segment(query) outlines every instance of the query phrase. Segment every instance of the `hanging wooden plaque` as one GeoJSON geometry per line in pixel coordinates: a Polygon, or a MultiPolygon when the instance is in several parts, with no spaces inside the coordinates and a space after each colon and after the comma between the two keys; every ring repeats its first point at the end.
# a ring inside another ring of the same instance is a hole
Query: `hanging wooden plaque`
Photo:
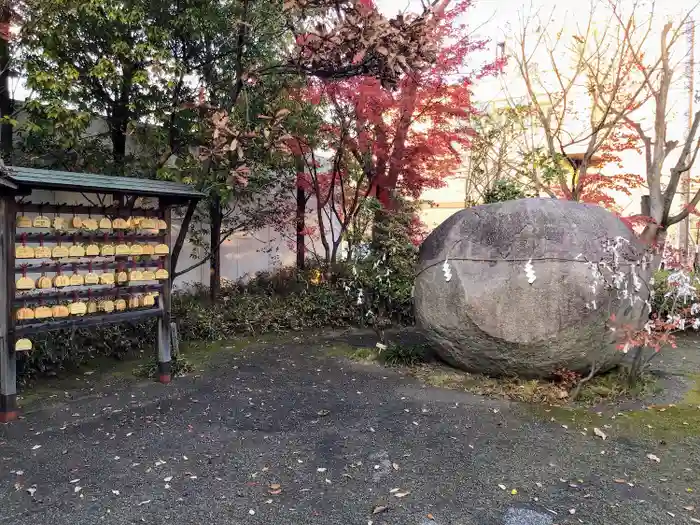
{"type": "Polygon", "coordinates": [[[142,280],[145,281],[153,281],[157,279],[153,270],[147,269],[143,271],[142,276],[142,280]]]}
{"type": "Polygon", "coordinates": [[[38,228],[50,228],[52,223],[50,219],[49,218],[42,215],[39,215],[34,218],[33,223],[33,227],[38,228]]]}
{"type": "Polygon", "coordinates": [[[28,307],[24,307],[17,310],[16,315],[16,319],[20,321],[31,320],[35,319],[35,313],[33,309],[28,307]]]}
{"type": "Polygon", "coordinates": [[[16,225],[17,228],[31,228],[33,224],[31,218],[27,216],[22,215],[17,218],[16,225]]]}
{"type": "Polygon", "coordinates": [[[70,286],[70,278],[64,275],[60,274],[59,274],[54,277],[54,279],[53,283],[56,288],[60,288],[70,286]]]}
{"type": "Polygon", "coordinates": [[[118,256],[130,255],[130,249],[128,245],[123,243],[116,245],[115,254],[118,256]]]}
{"type": "Polygon", "coordinates": [[[69,252],[69,256],[72,257],[84,257],[86,254],[85,250],[82,245],[76,244],[74,244],[70,247],[69,252]]]}
{"type": "Polygon", "coordinates": [[[101,249],[101,255],[104,256],[114,256],[115,254],[115,249],[113,245],[109,244],[104,244],[101,249]]]}
{"type": "Polygon", "coordinates": [[[90,231],[94,231],[98,229],[98,224],[96,220],[96,219],[90,217],[88,218],[83,220],[82,223],[82,228],[85,230],[90,231]]]}
{"type": "Polygon", "coordinates": [[[18,259],[28,259],[35,258],[35,252],[33,248],[29,246],[23,244],[19,244],[21,245],[16,245],[15,252],[15,257],[18,259]]]}
{"type": "Polygon", "coordinates": [[[100,230],[105,230],[112,229],[112,222],[109,218],[105,217],[104,217],[102,218],[101,218],[98,225],[100,230]]]}
{"type": "Polygon", "coordinates": [[[127,307],[127,305],[126,300],[122,299],[117,299],[114,303],[114,309],[117,311],[125,311],[127,307]]]}
{"type": "Polygon", "coordinates": [[[66,225],[64,217],[56,216],[53,221],[53,228],[56,230],[62,231],[66,229],[66,225]]]}
{"type": "Polygon", "coordinates": [[[70,254],[69,250],[61,245],[60,245],[53,247],[52,253],[52,257],[55,258],[66,258],[70,256],[70,254]]]}
{"type": "Polygon", "coordinates": [[[128,228],[128,224],[126,220],[120,217],[115,219],[112,222],[112,228],[116,230],[124,230],[128,228]]]}
{"type": "Polygon", "coordinates": [[[85,249],[85,255],[89,257],[99,256],[101,252],[100,247],[96,244],[92,243],[94,244],[89,244],[85,249]]]}
{"type": "Polygon", "coordinates": [[[135,256],[139,256],[143,255],[143,248],[141,245],[137,244],[132,244],[130,248],[130,255],[135,256]]]}
{"type": "Polygon", "coordinates": [[[85,283],[84,278],[81,274],[75,273],[73,273],[70,278],[70,285],[73,286],[83,286],[85,283]]]}
{"type": "Polygon", "coordinates": [[[31,340],[25,338],[19,339],[18,339],[15,344],[15,351],[18,352],[25,352],[30,351],[34,348],[33,347],[31,340]]]}
{"type": "Polygon", "coordinates": [[[162,268],[160,269],[159,269],[155,272],[155,276],[157,280],[167,280],[169,277],[169,272],[162,268]]]}
{"type": "Polygon", "coordinates": [[[37,307],[34,309],[35,319],[44,319],[52,317],[53,313],[51,308],[47,306],[42,305],[37,307]]]}
{"type": "Polygon", "coordinates": [[[70,315],[79,316],[84,316],[87,312],[87,307],[86,303],[79,301],[70,304],[69,309],[70,315]]]}
{"type": "Polygon", "coordinates": [[[87,285],[97,285],[100,283],[100,279],[99,275],[91,271],[85,275],[84,278],[84,284],[87,285]]]}
{"type": "Polygon", "coordinates": [[[112,273],[102,273],[99,278],[100,280],[100,284],[107,285],[113,285],[115,282],[115,275],[112,273]]]}
{"type": "Polygon", "coordinates": [[[155,255],[167,255],[169,252],[169,247],[165,244],[159,244],[155,246],[154,251],[155,255]]]}
{"type": "Polygon", "coordinates": [[[37,287],[40,289],[48,289],[53,287],[53,284],[52,280],[48,277],[44,275],[43,275],[38,279],[37,283],[37,287]]]}
{"type": "Polygon", "coordinates": [[[69,316],[70,312],[69,308],[65,305],[61,304],[58,304],[51,307],[53,317],[58,318],[64,318],[69,316]]]}
{"type": "Polygon", "coordinates": [[[39,246],[35,248],[35,257],[33,258],[42,259],[51,258],[52,256],[52,251],[49,247],[43,246],[39,246]]]}
{"type": "Polygon", "coordinates": [[[35,288],[35,284],[34,280],[25,275],[21,277],[16,281],[16,290],[31,290],[35,288]]]}

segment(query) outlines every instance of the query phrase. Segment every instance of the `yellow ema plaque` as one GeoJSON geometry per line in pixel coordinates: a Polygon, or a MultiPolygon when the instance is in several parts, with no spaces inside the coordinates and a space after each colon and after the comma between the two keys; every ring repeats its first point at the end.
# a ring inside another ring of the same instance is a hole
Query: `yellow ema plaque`
{"type": "Polygon", "coordinates": [[[70,315],[81,316],[85,315],[87,312],[87,305],[83,302],[77,301],[72,303],[71,303],[69,307],[70,315]]]}
{"type": "Polygon", "coordinates": [[[70,256],[70,254],[69,250],[61,245],[60,245],[53,247],[52,253],[52,257],[55,258],[66,258],[70,256]]]}
{"type": "Polygon", "coordinates": [[[66,305],[58,304],[51,307],[53,317],[58,318],[62,318],[67,317],[70,315],[70,311],[68,307],[66,305]]]}
{"type": "Polygon", "coordinates": [[[95,273],[91,271],[85,275],[84,278],[84,284],[87,285],[97,285],[100,283],[100,279],[98,275],[98,274],[95,273]]]}
{"type": "Polygon", "coordinates": [[[70,280],[70,286],[82,286],[85,284],[84,277],[80,274],[76,272],[71,275],[70,280]]]}
{"type": "Polygon", "coordinates": [[[50,228],[52,223],[50,219],[49,218],[42,215],[39,215],[33,219],[33,227],[38,228],[50,228]]]}
{"type": "Polygon", "coordinates": [[[143,271],[142,276],[142,280],[145,281],[153,281],[157,279],[153,270],[147,269],[143,271]]]}
{"type": "Polygon", "coordinates": [[[143,274],[140,270],[136,269],[132,269],[129,273],[128,275],[129,277],[129,281],[133,282],[138,281],[143,281],[143,274]]]}
{"type": "Polygon", "coordinates": [[[154,246],[150,244],[145,244],[147,245],[142,245],[142,255],[154,255],[155,253],[154,246]]]}
{"type": "Polygon", "coordinates": [[[98,310],[98,303],[94,301],[89,301],[87,304],[87,313],[90,314],[96,313],[98,310]]]}
{"type": "Polygon", "coordinates": [[[130,255],[135,256],[139,256],[143,255],[143,248],[141,245],[137,244],[132,244],[130,248],[130,255]]]}
{"type": "Polygon", "coordinates": [[[37,307],[36,307],[34,312],[35,318],[36,319],[44,319],[49,318],[53,316],[52,310],[51,308],[47,306],[42,305],[37,307]]]}
{"type": "Polygon", "coordinates": [[[80,216],[73,216],[72,221],[72,227],[76,229],[80,229],[83,225],[83,222],[80,216]]]}
{"type": "Polygon", "coordinates": [[[129,225],[129,223],[124,219],[120,217],[115,219],[112,222],[112,228],[116,230],[123,230],[128,229],[129,225]]]}
{"type": "Polygon", "coordinates": [[[34,348],[33,347],[31,340],[25,338],[19,339],[18,339],[15,344],[15,351],[18,352],[23,352],[30,351],[34,348]]]}
{"type": "Polygon", "coordinates": [[[33,309],[26,307],[21,308],[17,310],[15,318],[20,321],[27,320],[31,320],[35,319],[35,313],[33,309]]]}
{"type": "Polygon", "coordinates": [[[117,311],[125,311],[127,307],[127,305],[126,300],[122,299],[117,299],[114,303],[114,309],[117,311]]]}
{"type": "Polygon", "coordinates": [[[103,300],[98,303],[98,309],[106,313],[110,313],[114,311],[115,307],[114,302],[110,300],[103,300]]]}
{"type": "Polygon", "coordinates": [[[16,282],[16,290],[31,290],[35,288],[35,284],[34,280],[30,278],[25,275],[21,276],[16,282]]]}
{"type": "Polygon", "coordinates": [[[98,226],[100,230],[105,230],[112,229],[112,222],[109,218],[105,217],[104,217],[100,219],[98,226]]]}
{"type": "Polygon", "coordinates": [[[127,272],[126,272],[122,270],[117,272],[116,277],[116,281],[118,284],[122,284],[128,282],[129,278],[127,272]]]}
{"type": "Polygon", "coordinates": [[[48,277],[44,275],[43,275],[38,279],[37,283],[37,287],[40,289],[48,289],[53,287],[53,285],[52,280],[48,277]]]}
{"type": "Polygon", "coordinates": [[[113,245],[108,244],[104,244],[101,249],[101,255],[104,256],[114,256],[115,254],[115,249],[113,245]]]}
{"type": "Polygon", "coordinates": [[[159,244],[154,247],[154,251],[155,255],[165,255],[169,254],[169,247],[165,244],[159,244]]]}
{"type": "Polygon", "coordinates": [[[107,285],[113,285],[115,282],[115,275],[112,273],[101,273],[99,277],[100,284],[107,285]]]}
{"type": "Polygon", "coordinates": [[[19,228],[31,228],[33,224],[31,218],[30,218],[26,216],[22,215],[18,217],[17,218],[16,223],[16,227],[19,228]]]}
{"type": "Polygon", "coordinates": [[[164,220],[160,219],[159,221],[158,219],[157,225],[159,230],[166,230],[169,228],[167,223],[164,220]]]}
{"type": "Polygon", "coordinates": [[[35,258],[40,259],[52,258],[52,252],[50,248],[42,245],[41,245],[35,248],[35,258]]]}
{"type": "Polygon", "coordinates": [[[99,256],[101,252],[100,247],[96,244],[92,243],[94,244],[89,244],[85,249],[85,255],[89,257],[99,256]]]}
{"type": "Polygon", "coordinates": [[[122,243],[117,245],[115,250],[115,254],[118,256],[130,255],[131,251],[128,245],[122,242],[122,243]]]}
{"type": "Polygon", "coordinates": [[[90,217],[82,221],[82,228],[85,230],[90,231],[94,231],[98,229],[98,224],[96,220],[90,217]]]}
{"type": "Polygon", "coordinates": [[[58,288],[70,286],[70,278],[64,275],[60,274],[59,274],[54,277],[54,281],[53,282],[54,286],[58,288]]]}
{"type": "Polygon", "coordinates": [[[140,297],[137,295],[133,295],[129,297],[128,306],[131,309],[136,309],[140,307],[141,306],[140,297]]]}
{"type": "Polygon", "coordinates": [[[143,230],[154,230],[158,229],[158,225],[157,221],[151,218],[146,217],[142,219],[139,223],[139,227],[143,230]]]}
{"type": "Polygon", "coordinates": [[[151,307],[155,306],[155,300],[154,296],[150,293],[146,293],[148,294],[143,295],[141,299],[141,305],[144,307],[151,307]]]}
{"type": "Polygon", "coordinates": [[[86,254],[85,250],[82,245],[76,244],[74,244],[70,247],[69,252],[69,256],[72,257],[84,257],[86,254]]]}
{"type": "Polygon", "coordinates": [[[66,225],[65,220],[63,217],[56,216],[53,221],[53,228],[56,230],[64,230],[66,229],[66,225]]]}
{"type": "Polygon", "coordinates": [[[155,272],[155,276],[157,280],[167,280],[169,277],[169,272],[162,268],[160,269],[159,269],[155,272]]]}
{"type": "Polygon", "coordinates": [[[35,252],[33,248],[25,245],[21,243],[20,245],[16,245],[15,250],[15,257],[18,259],[29,259],[34,258],[35,252]]]}

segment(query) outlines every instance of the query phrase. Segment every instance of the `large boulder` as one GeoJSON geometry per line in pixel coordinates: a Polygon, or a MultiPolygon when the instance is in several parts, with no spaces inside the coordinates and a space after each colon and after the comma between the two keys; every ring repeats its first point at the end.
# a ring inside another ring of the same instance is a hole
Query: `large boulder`
{"type": "Polygon", "coordinates": [[[622,255],[628,264],[639,261],[643,250],[630,230],[615,216],[600,207],[555,199],[523,199],[465,209],[453,215],[430,234],[421,247],[419,272],[415,284],[415,309],[417,321],[444,360],[462,369],[494,375],[516,375],[524,377],[547,377],[560,368],[586,373],[595,364],[595,369],[606,370],[619,363],[622,353],[617,349],[618,337],[608,324],[613,313],[620,322],[638,323],[643,305],[630,308],[630,302],[600,283],[593,292],[594,274],[587,261],[598,261],[610,256],[603,247],[605,242],[621,237],[629,241],[622,255]],[[451,278],[447,281],[442,267],[447,258],[451,278]],[[531,283],[526,267],[530,259],[535,278],[531,283]]]}

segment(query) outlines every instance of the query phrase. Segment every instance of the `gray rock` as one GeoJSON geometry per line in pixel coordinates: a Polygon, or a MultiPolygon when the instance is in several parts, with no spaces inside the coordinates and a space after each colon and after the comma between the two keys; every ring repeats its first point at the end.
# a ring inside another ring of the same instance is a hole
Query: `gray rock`
{"type": "Polygon", "coordinates": [[[559,367],[586,373],[594,364],[604,370],[618,364],[622,355],[617,348],[617,335],[606,326],[612,313],[620,321],[639,322],[642,303],[634,308],[601,285],[594,296],[592,271],[580,254],[590,261],[599,261],[605,254],[602,243],[620,236],[630,241],[622,260],[638,261],[643,251],[630,230],[615,216],[600,207],[555,199],[522,199],[466,209],[455,214],[434,230],[421,246],[419,271],[415,284],[415,308],[417,321],[444,360],[462,369],[494,375],[516,375],[526,377],[548,377],[559,367]],[[530,259],[536,276],[531,285],[524,268],[530,259]],[[447,283],[442,266],[447,257],[452,277],[447,283]],[[590,306],[595,298],[595,308],[590,306]]]}
{"type": "Polygon", "coordinates": [[[504,525],[552,525],[553,521],[552,516],[529,509],[512,507],[507,510],[504,519],[504,525]]]}

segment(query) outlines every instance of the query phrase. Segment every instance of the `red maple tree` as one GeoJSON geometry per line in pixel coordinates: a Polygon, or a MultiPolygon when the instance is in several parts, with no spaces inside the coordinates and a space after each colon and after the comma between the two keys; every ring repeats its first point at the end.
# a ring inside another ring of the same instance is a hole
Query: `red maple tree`
{"type": "MultiPolygon", "coordinates": [[[[361,76],[346,80],[311,79],[300,96],[322,108],[325,113],[325,123],[317,134],[311,137],[295,137],[289,141],[290,150],[300,161],[298,186],[305,197],[311,196],[316,209],[316,234],[324,249],[323,262],[336,262],[340,245],[365,209],[369,198],[374,197],[385,207],[391,207],[394,199],[419,197],[425,189],[442,187],[447,177],[454,174],[463,164],[465,150],[469,148],[472,131],[470,120],[474,112],[471,100],[473,81],[501,70],[501,61],[490,63],[476,70],[469,68],[468,56],[486,45],[485,40],[472,40],[461,18],[469,8],[472,0],[461,0],[451,4],[437,15],[432,32],[435,60],[429,67],[412,71],[402,77],[394,89],[388,88],[374,77],[361,76]]],[[[305,223],[297,214],[297,243],[302,242],[300,231],[309,232],[305,223]]]]}

